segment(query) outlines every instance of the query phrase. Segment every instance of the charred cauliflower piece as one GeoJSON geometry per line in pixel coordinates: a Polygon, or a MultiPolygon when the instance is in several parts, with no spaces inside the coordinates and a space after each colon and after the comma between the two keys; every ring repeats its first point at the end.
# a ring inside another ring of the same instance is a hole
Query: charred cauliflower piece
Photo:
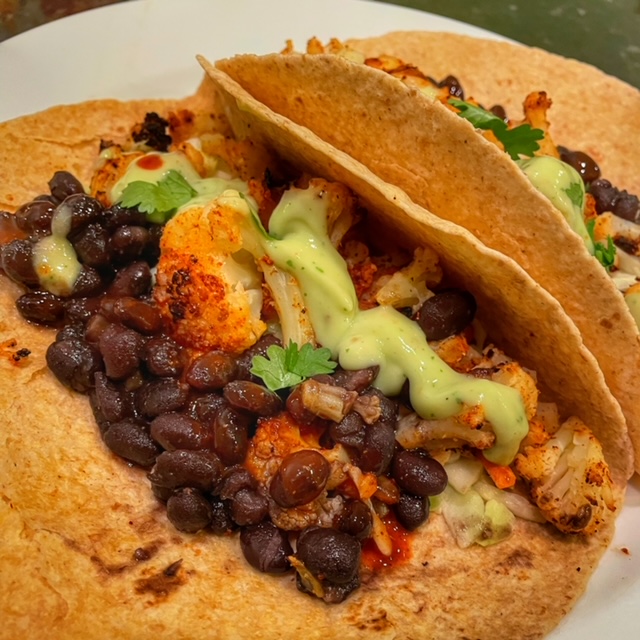
{"type": "Polygon", "coordinates": [[[195,206],[180,213],[167,223],[161,240],[161,255],[157,271],[157,283],[154,294],[169,333],[183,345],[201,350],[217,349],[235,353],[242,352],[254,344],[267,328],[260,316],[262,301],[261,278],[249,253],[244,250],[241,232],[236,222],[237,213],[232,205],[220,198],[205,206],[195,206]]]}
{"type": "Polygon", "coordinates": [[[555,435],[543,443],[527,447],[516,457],[515,466],[518,472],[529,485],[531,496],[546,518],[562,532],[593,534],[616,508],[612,490],[612,483],[608,467],[604,459],[601,446],[587,427],[578,418],[571,418],[563,424],[555,435]]]}

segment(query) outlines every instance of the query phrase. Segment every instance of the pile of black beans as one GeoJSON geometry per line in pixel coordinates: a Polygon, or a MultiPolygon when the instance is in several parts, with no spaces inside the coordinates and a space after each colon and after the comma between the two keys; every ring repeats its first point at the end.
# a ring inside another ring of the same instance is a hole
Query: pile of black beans
{"type": "MultiPolygon", "coordinates": [[[[322,584],[325,602],[341,602],[360,582],[361,543],[372,535],[372,516],[368,506],[347,491],[331,528],[310,527],[295,535],[277,528],[269,518],[270,503],[289,510],[315,500],[325,490],[330,465],[317,450],[296,451],[285,458],[269,487],[262,486],[242,464],[259,420],[287,411],[298,421],[319,429],[323,448],[342,444],[360,469],[380,476],[380,499],[406,529],[414,530],[429,518],[429,496],[439,494],[447,483],[443,467],[423,451],[403,451],[394,440],[399,401],[387,398],[371,386],[377,370],[343,371],[316,377],[321,384],[340,387],[380,403],[380,417],[368,425],[358,413],[350,412],[338,423],[313,416],[301,401],[300,387],[280,393],[270,392],[250,371],[253,359],[279,340],[267,334],[242,355],[213,351],[193,355],[164,332],[162,319],[152,297],[152,267],[157,261],[161,228],[148,223],[139,210],[105,206],[86,194],[77,180],[68,173],[58,172],[50,182],[51,192],[23,205],[11,220],[3,215],[4,232],[13,224],[15,234],[1,246],[2,268],[8,276],[28,289],[16,302],[25,319],[59,329],[45,356],[48,366],[62,384],[88,397],[103,440],[110,450],[130,463],[146,469],[154,496],[166,504],[168,518],[178,530],[189,533],[205,530],[219,535],[240,530],[240,544],[247,561],[260,571],[275,573],[290,571],[292,554],[322,584]],[[64,202],[72,208],[70,240],[82,265],[82,273],[69,297],[59,297],[40,288],[32,264],[33,244],[51,232],[51,220],[57,206],[64,202]]],[[[467,294],[448,296],[437,305],[433,300],[427,305],[438,309],[438,326],[448,322],[450,334],[471,320],[476,306],[467,294]]],[[[313,591],[297,573],[299,589],[313,591]]],[[[427,306],[421,313],[423,326],[429,326],[427,306]]]]}

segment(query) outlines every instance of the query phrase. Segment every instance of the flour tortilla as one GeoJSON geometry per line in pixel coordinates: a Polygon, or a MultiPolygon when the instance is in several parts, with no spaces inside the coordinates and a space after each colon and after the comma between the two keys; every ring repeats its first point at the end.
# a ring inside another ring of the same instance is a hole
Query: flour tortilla
{"type": "MultiPolygon", "coordinates": [[[[621,404],[636,451],[636,469],[640,471],[640,389],[635,372],[640,371],[640,336],[636,325],[615,285],[556,209],[532,185],[507,155],[475,132],[471,124],[388,74],[333,55],[239,56],[216,64],[266,106],[302,125],[367,166],[382,179],[403,189],[415,201],[440,217],[465,227],[487,246],[510,256],[563,305],[582,333],[585,343],[595,356],[615,397],[621,404]]],[[[640,135],[640,92],[588,65],[526,47],[447,34],[405,32],[351,43],[368,56],[395,55],[439,79],[450,73],[456,75],[468,93],[487,106],[502,103],[516,119],[521,113],[521,104],[528,91],[546,90],[555,103],[549,115],[555,142],[588,152],[601,164],[604,174],[617,185],[640,192],[640,175],[627,146],[640,135]]]]}
{"type": "MultiPolygon", "coordinates": [[[[273,578],[252,570],[242,558],[236,537],[179,534],[168,522],[162,506],[153,498],[143,470],[133,468],[111,454],[102,443],[86,398],[62,387],[46,368],[45,352],[55,333],[23,322],[14,307],[19,289],[4,278],[0,279],[0,340],[5,348],[0,363],[0,522],[0,586],[1,638],[106,639],[174,638],[178,640],[218,639],[431,638],[533,639],[546,635],[579,597],[612,535],[612,525],[589,539],[562,536],[548,527],[519,522],[514,536],[495,548],[458,550],[438,515],[414,538],[412,560],[406,565],[365,578],[365,585],[341,605],[329,606],[296,591],[293,577],[273,578]],[[32,354],[16,366],[8,354],[26,347],[32,354]]],[[[469,282],[481,305],[499,307],[504,319],[494,318],[496,330],[504,332],[515,355],[530,354],[532,367],[544,352],[567,366],[552,366],[546,384],[566,384],[565,410],[577,409],[601,434],[618,479],[629,474],[628,444],[618,406],[609,395],[597,366],[559,305],[507,258],[483,248],[466,232],[430,216],[356,164],[257,105],[224,77],[217,78],[226,91],[227,107],[235,125],[273,142],[289,161],[303,161],[310,169],[360,188],[367,204],[379,206],[381,214],[404,232],[447,253],[455,248],[460,254],[444,263],[469,282]],[[512,294],[505,296],[499,286],[513,282],[512,294]]],[[[74,155],[65,139],[41,141],[43,131],[63,130],[71,112],[78,123],[86,122],[81,146],[129,128],[152,103],[96,102],[61,108],[4,124],[0,144],[0,174],[13,176],[23,199],[45,191],[51,168],[75,167],[74,155]],[[41,154],[39,165],[24,177],[16,167],[29,165],[6,141],[15,140],[41,154]]],[[[3,184],[2,202],[15,202],[15,195],[3,184]]],[[[82,166],[78,175],[89,177],[82,166]]]]}

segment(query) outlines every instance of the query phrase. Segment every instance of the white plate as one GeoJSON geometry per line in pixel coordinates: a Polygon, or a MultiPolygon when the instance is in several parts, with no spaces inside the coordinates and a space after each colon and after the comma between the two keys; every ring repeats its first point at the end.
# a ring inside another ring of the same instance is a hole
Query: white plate
{"type": "MultiPolygon", "coordinates": [[[[454,32],[499,39],[497,35],[463,23],[426,13],[362,0],[237,0],[222,3],[218,0],[138,0],[83,13],[38,28],[0,44],[0,122],[54,105],[96,98],[116,97],[122,99],[186,96],[196,88],[202,73],[193,58],[198,52],[212,59],[245,52],[265,53],[282,49],[286,38],[293,38],[300,47],[313,35],[325,41],[330,37],[347,38],[381,34],[391,30],[416,29],[454,32]]],[[[640,596],[640,486],[635,481],[627,492],[627,503],[619,520],[616,538],[575,609],[549,637],[553,640],[599,640],[604,637],[626,639],[638,636],[640,596]]]]}

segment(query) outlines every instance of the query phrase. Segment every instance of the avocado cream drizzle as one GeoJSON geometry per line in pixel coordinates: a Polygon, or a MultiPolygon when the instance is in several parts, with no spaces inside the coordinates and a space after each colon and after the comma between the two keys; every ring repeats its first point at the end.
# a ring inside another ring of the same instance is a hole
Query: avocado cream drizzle
{"type": "Polygon", "coordinates": [[[298,280],[319,344],[330,349],[343,368],[352,370],[377,365],[381,370],[374,384],[386,395],[399,394],[405,380],[409,379],[411,403],[418,414],[425,419],[442,419],[459,413],[465,406],[482,405],[496,435],[496,444],[484,453],[489,460],[501,464],[509,464],[517,452],[520,443],[528,431],[528,424],[521,396],[515,389],[486,380],[476,380],[456,372],[443,362],[428,345],[425,335],[416,323],[391,307],[384,306],[363,311],[359,310],[357,296],[345,263],[328,238],[326,218],[326,204],[319,192],[312,188],[305,190],[292,189],[285,194],[271,216],[268,235],[261,233],[264,249],[277,267],[292,274],[298,280]]]}
{"type": "MultiPolygon", "coordinates": [[[[476,380],[457,373],[442,361],[429,346],[424,334],[417,324],[389,306],[360,311],[356,292],[343,259],[330,242],[327,231],[327,205],[318,189],[310,188],[306,190],[292,189],[286,192],[272,214],[267,235],[256,214],[249,213],[249,198],[238,198],[238,214],[252,216],[254,228],[264,251],[279,269],[297,278],[318,342],[329,349],[344,369],[352,370],[376,365],[381,368],[375,384],[384,394],[397,395],[408,378],[412,405],[419,415],[426,419],[442,419],[459,413],[465,406],[482,405],[496,435],[496,444],[484,453],[488,460],[501,464],[510,464],[528,430],[528,424],[521,396],[515,389],[486,380],[476,380]]],[[[163,166],[151,170],[140,167],[136,161],[130,165],[122,179],[114,187],[110,195],[115,202],[128,184],[136,180],[158,182],[169,169],[179,170],[198,194],[180,210],[210,202],[228,189],[247,193],[247,185],[242,181],[200,177],[186,158],[178,153],[161,154],[163,166]]]]}
{"type": "Polygon", "coordinates": [[[67,238],[71,226],[72,212],[70,206],[63,203],[57,207],[51,222],[51,228],[52,234],[39,240],[34,247],[32,260],[40,285],[46,290],[56,295],[65,296],[70,295],[82,269],[72,244],[67,238]]]}
{"type": "Polygon", "coordinates": [[[110,192],[111,201],[116,203],[120,200],[125,189],[130,183],[138,181],[153,183],[158,183],[172,170],[179,172],[198,194],[178,209],[178,212],[197,206],[203,206],[219,196],[227,189],[234,189],[243,193],[248,193],[248,185],[240,179],[231,179],[219,177],[212,177],[202,178],[185,155],[179,152],[172,152],[164,153],[159,152],[145,154],[131,163],[120,180],[115,183],[110,192]],[[150,162],[154,157],[158,158],[158,162],[150,162]]]}
{"type": "Polygon", "coordinates": [[[535,188],[543,194],[563,215],[571,227],[583,240],[590,254],[594,255],[595,251],[593,243],[585,224],[583,214],[585,199],[585,189],[583,180],[576,170],[566,163],[554,157],[548,156],[537,156],[517,161],[517,163],[535,188]]]}

